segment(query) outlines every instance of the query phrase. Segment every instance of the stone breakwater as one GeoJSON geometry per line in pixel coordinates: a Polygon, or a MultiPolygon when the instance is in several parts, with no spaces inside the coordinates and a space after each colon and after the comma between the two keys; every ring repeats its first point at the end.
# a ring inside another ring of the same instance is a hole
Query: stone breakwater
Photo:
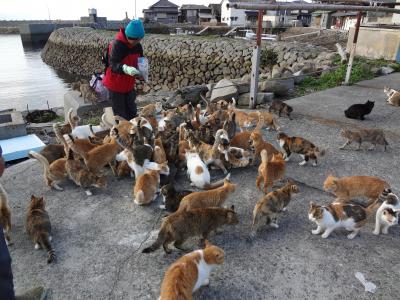
{"type": "MultiPolygon", "coordinates": [[[[223,78],[239,78],[251,72],[251,59],[254,42],[240,39],[207,37],[154,35],[147,35],[142,42],[145,56],[149,58],[150,68],[149,83],[137,87],[145,92],[161,90],[171,90],[190,85],[216,82],[223,78]]],[[[101,61],[101,57],[109,42],[113,39],[115,32],[95,30],[88,28],[75,28],[58,29],[52,33],[42,52],[43,61],[56,68],[70,73],[88,76],[96,70],[103,70],[104,66],[101,61]]],[[[288,76],[295,72],[302,71],[306,73],[330,67],[334,53],[323,47],[294,42],[267,42],[262,47],[274,49],[278,54],[278,64],[274,66],[270,77],[276,78],[283,76],[288,76]]],[[[262,73],[268,72],[266,68],[261,68],[262,73]]]]}

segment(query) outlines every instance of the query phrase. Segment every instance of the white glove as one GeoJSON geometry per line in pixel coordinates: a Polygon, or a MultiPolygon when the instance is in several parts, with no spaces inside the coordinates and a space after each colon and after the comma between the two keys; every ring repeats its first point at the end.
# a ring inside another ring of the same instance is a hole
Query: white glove
{"type": "Polygon", "coordinates": [[[125,64],[124,64],[122,68],[123,72],[128,75],[133,76],[140,74],[140,71],[138,70],[134,67],[129,66],[125,64]]]}

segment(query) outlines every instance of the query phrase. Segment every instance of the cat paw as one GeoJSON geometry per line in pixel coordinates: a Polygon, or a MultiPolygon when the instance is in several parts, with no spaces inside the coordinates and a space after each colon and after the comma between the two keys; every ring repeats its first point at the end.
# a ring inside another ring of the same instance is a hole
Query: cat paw
{"type": "Polygon", "coordinates": [[[90,190],[86,190],[85,192],[87,196],[92,196],[93,195],[91,191],[90,190]]]}
{"type": "Polygon", "coordinates": [[[160,209],[165,210],[166,209],[165,205],[159,205],[159,207],[160,209]]]}
{"type": "Polygon", "coordinates": [[[303,166],[308,162],[304,160],[305,161],[300,162],[299,165],[302,166],[303,166]]]}
{"type": "Polygon", "coordinates": [[[314,229],[316,230],[312,230],[311,233],[314,235],[318,235],[320,233],[318,229],[314,229]]]}
{"type": "Polygon", "coordinates": [[[282,209],[283,212],[287,211],[287,207],[285,207],[283,208],[282,209]]]}
{"type": "Polygon", "coordinates": [[[379,230],[374,230],[373,233],[375,235],[379,235],[379,230]]]}
{"type": "Polygon", "coordinates": [[[325,239],[329,237],[329,236],[330,235],[325,233],[320,236],[325,239]]]}
{"type": "Polygon", "coordinates": [[[211,283],[210,282],[209,278],[206,278],[203,283],[203,286],[207,286],[211,283]]]}
{"type": "Polygon", "coordinates": [[[311,165],[314,167],[318,166],[318,164],[319,163],[315,162],[311,165]]]}
{"type": "Polygon", "coordinates": [[[286,157],[285,160],[287,162],[291,159],[288,157],[286,157]]]}
{"type": "Polygon", "coordinates": [[[277,228],[275,229],[279,228],[279,225],[275,223],[271,223],[270,225],[272,226],[270,227],[277,228]]]}
{"type": "Polygon", "coordinates": [[[34,246],[35,251],[36,250],[40,249],[40,247],[38,243],[37,242],[34,246]]]}
{"type": "Polygon", "coordinates": [[[382,234],[386,234],[384,235],[388,234],[388,230],[386,229],[387,230],[383,229],[382,232],[382,234]]]}

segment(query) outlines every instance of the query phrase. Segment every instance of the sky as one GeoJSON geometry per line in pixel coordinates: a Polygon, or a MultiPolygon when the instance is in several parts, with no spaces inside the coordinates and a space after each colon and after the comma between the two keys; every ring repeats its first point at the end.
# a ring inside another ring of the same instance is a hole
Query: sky
{"type": "MultiPolygon", "coordinates": [[[[49,13],[52,20],[62,19],[65,20],[76,20],[83,16],[88,15],[88,8],[97,8],[97,16],[106,17],[110,20],[120,20],[125,18],[125,12],[128,12],[128,17],[132,19],[135,14],[135,0],[47,0],[0,0],[0,20],[40,20],[49,19],[49,13]]],[[[183,4],[202,4],[207,5],[211,3],[220,3],[220,0],[169,0],[179,6],[183,4]]],[[[136,10],[139,18],[143,16],[142,11],[159,0],[136,0],[136,10]]]]}

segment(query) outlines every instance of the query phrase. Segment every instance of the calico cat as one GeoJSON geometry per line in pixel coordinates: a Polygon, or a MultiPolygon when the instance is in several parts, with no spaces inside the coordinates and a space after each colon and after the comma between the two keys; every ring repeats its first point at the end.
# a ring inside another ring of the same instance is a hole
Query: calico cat
{"type": "Polygon", "coordinates": [[[338,149],[344,149],[348,145],[349,145],[353,142],[357,142],[359,147],[355,150],[360,150],[362,142],[370,142],[373,146],[368,150],[374,150],[377,145],[384,145],[384,151],[386,151],[386,147],[388,143],[385,137],[383,130],[379,129],[363,129],[356,131],[346,129],[342,129],[340,132],[341,136],[347,139],[346,143],[338,149]]]}
{"type": "Polygon", "coordinates": [[[290,115],[292,113],[293,109],[293,108],[284,102],[280,100],[273,100],[270,106],[269,105],[269,110],[270,114],[272,112],[278,113],[278,116],[281,117],[282,113],[287,116],[290,120],[293,120],[290,115]]]}
{"type": "Polygon", "coordinates": [[[208,238],[209,233],[224,225],[235,225],[239,223],[238,218],[233,206],[229,209],[225,208],[213,207],[194,209],[186,211],[176,212],[164,218],[156,241],[148,248],[143,249],[142,253],[149,253],[155,251],[162,245],[166,253],[170,255],[171,251],[168,246],[170,243],[174,242],[175,248],[186,251],[182,246],[186,239],[194,236],[201,235],[203,241],[208,238]]]}
{"type": "Polygon", "coordinates": [[[256,179],[256,185],[259,190],[261,190],[261,183],[265,184],[263,188],[264,193],[267,193],[269,186],[273,187],[274,182],[283,178],[285,174],[286,167],[285,166],[285,161],[284,161],[281,153],[277,154],[273,154],[272,159],[268,161],[268,154],[264,148],[261,152],[261,163],[258,169],[258,175],[256,179]]]}
{"type": "Polygon", "coordinates": [[[400,106],[400,92],[393,89],[389,89],[391,88],[386,86],[384,88],[384,93],[388,96],[387,103],[394,106],[400,106]]]}
{"type": "Polygon", "coordinates": [[[366,103],[362,104],[357,104],[351,105],[348,109],[344,111],[344,113],[347,118],[365,120],[364,116],[370,114],[374,106],[374,101],[369,101],[369,99],[366,103]]]}
{"type": "Polygon", "coordinates": [[[1,183],[0,184],[0,225],[2,226],[4,234],[6,244],[9,245],[11,244],[10,229],[11,231],[11,210],[8,203],[8,197],[7,193],[3,187],[1,183]]]}
{"type": "Polygon", "coordinates": [[[234,193],[236,189],[236,184],[232,184],[229,180],[225,179],[223,186],[216,188],[211,190],[205,191],[194,192],[184,197],[180,203],[179,207],[178,212],[180,211],[198,208],[217,207],[222,207],[222,205],[226,200],[230,194],[234,193]]]}
{"type": "Polygon", "coordinates": [[[160,170],[153,170],[147,169],[144,173],[137,177],[136,178],[134,187],[133,192],[133,198],[135,203],[139,205],[144,205],[148,204],[157,198],[159,189],[160,175],[160,170]]]}
{"type": "Polygon", "coordinates": [[[206,286],[209,285],[211,272],[215,266],[223,264],[224,260],[224,251],[220,248],[211,244],[205,239],[205,248],[202,250],[196,250],[181,257],[170,266],[166,272],[162,283],[159,300],[170,300],[174,299],[191,300],[194,292],[202,286],[206,286]]]}
{"type": "Polygon", "coordinates": [[[279,154],[280,152],[271,144],[263,140],[263,139],[262,135],[260,131],[253,131],[250,136],[249,141],[251,148],[254,152],[253,166],[254,164],[255,166],[257,159],[258,161],[261,157],[260,155],[262,150],[264,149],[267,151],[268,155],[268,160],[272,159],[273,154],[279,154]]]}
{"type": "Polygon", "coordinates": [[[49,216],[45,208],[45,202],[43,197],[36,197],[32,195],[28,208],[26,219],[26,229],[28,233],[32,239],[35,245],[35,249],[39,249],[41,247],[47,251],[48,255],[47,262],[50,263],[55,261],[56,257],[55,252],[52,248],[51,243],[52,238],[51,235],[51,225],[49,216]]]}
{"type": "Polygon", "coordinates": [[[400,210],[400,201],[398,197],[389,189],[384,189],[379,198],[380,203],[383,203],[379,207],[376,213],[375,228],[373,232],[375,235],[379,235],[382,226],[382,234],[388,234],[388,228],[398,223],[398,214],[400,210]]]}
{"type": "Polygon", "coordinates": [[[44,178],[46,185],[52,188],[62,191],[63,189],[58,184],[59,181],[67,180],[68,174],[65,167],[66,158],[62,158],[58,159],[50,164],[45,157],[38,153],[33,151],[29,151],[29,156],[38,160],[42,165],[44,169],[44,178]]]}
{"type": "MultiPolygon", "coordinates": [[[[204,162],[201,159],[199,155],[196,151],[187,151],[185,155],[186,159],[187,167],[187,173],[190,179],[192,187],[193,185],[201,189],[209,190],[210,189],[216,188],[223,185],[223,180],[218,181],[210,184],[211,177],[208,169],[204,162]]],[[[229,173],[226,178],[231,177],[229,173]]]]}
{"type": "Polygon", "coordinates": [[[313,166],[317,166],[318,162],[318,158],[319,158],[325,155],[325,150],[323,149],[321,150],[309,141],[303,138],[299,137],[294,137],[296,136],[290,137],[282,132],[277,134],[277,140],[280,146],[284,152],[285,161],[289,161],[292,152],[299,154],[302,158],[304,160],[300,162],[299,165],[304,166],[310,159],[314,160],[313,166]]]}
{"type": "Polygon", "coordinates": [[[163,202],[164,204],[159,206],[162,209],[164,209],[170,212],[175,212],[179,207],[181,200],[186,196],[194,192],[191,190],[176,190],[176,189],[173,183],[169,183],[161,187],[161,188],[160,192],[163,197],[163,202]]]}
{"type": "Polygon", "coordinates": [[[253,213],[253,220],[250,237],[254,237],[257,230],[257,224],[261,217],[265,217],[267,226],[268,224],[275,228],[279,227],[277,223],[277,217],[282,211],[286,211],[288,205],[291,199],[293,193],[299,193],[299,189],[297,185],[290,181],[289,181],[281,188],[276,190],[269,193],[261,198],[257,203],[254,208],[253,213]]]}
{"type": "Polygon", "coordinates": [[[370,216],[379,203],[378,204],[378,198],[368,206],[365,206],[359,203],[339,203],[335,202],[327,206],[322,206],[318,205],[313,202],[310,202],[309,215],[309,220],[316,223],[318,225],[317,229],[310,231],[315,235],[322,233],[322,238],[326,238],[336,229],[342,228],[352,232],[347,235],[348,239],[353,239],[359,232],[362,226],[364,226],[369,215],[370,216]]]}
{"type": "Polygon", "coordinates": [[[66,171],[70,179],[77,185],[83,188],[88,196],[93,195],[89,189],[90,187],[105,188],[107,184],[106,177],[102,176],[100,177],[93,173],[88,171],[81,161],[75,160],[73,156],[73,152],[70,148],[65,165],[66,171]]]}
{"type": "Polygon", "coordinates": [[[132,147],[132,150],[128,149],[125,149],[121,152],[116,155],[116,161],[126,161],[129,166],[135,174],[135,178],[137,178],[144,173],[146,169],[158,169],[158,164],[150,161],[152,154],[151,147],[147,145],[140,145],[132,147]]]}
{"type": "Polygon", "coordinates": [[[323,184],[323,189],[328,192],[332,192],[337,198],[336,202],[344,202],[348,201],[357,197],[365,197],[370,199],[371,202],[378,198],[385,188],[390,188],[389,184],[383,180],[377,177],[371,176],[351,176],[343,177],[339,178],[329,174],[323,184]]]}

